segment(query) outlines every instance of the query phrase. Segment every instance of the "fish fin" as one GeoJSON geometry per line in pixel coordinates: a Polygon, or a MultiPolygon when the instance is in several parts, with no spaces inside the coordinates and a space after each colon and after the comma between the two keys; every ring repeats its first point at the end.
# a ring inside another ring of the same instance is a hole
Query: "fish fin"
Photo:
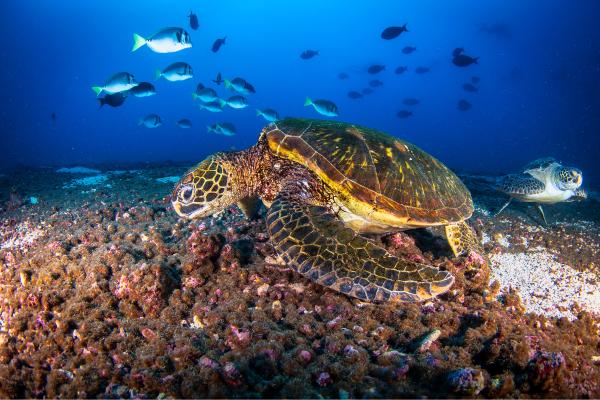
{"type": "Polygon", "coordinates": [[[102,87],[97,86],[93,86],[92,89],[96,94],[98,97],[102,91],[103,90],[102,87]]]}
{"type": "Polygon", "coordinates": [[[162,71],[158,69],[156,70],[155,71],[155,80],[159,80],[162,75],[162,71]]]}
{"type": "Polygon", "coordinates": [[[304,106],[308,106],[313,104],[312,101],[309,97],[307,97],[304,103],[304,106]]]}
{"type": "Polygon", "coordinates": [[[100,105],[98,109],[101,109],[105,103],[105,99],[103,98],[99,98],[96,100],[98,100],[100,105]]]}
{"type": "Polygon", "coordinates": [[[140,126],[144,123],[143,119],[139,119],[138,122],[138,126],[140,126]]]}
{"type": "Polygon", "coordinates": [[[401,27],[403,28],[405,32],[409,32],[409,31],[406,26],[408,25],[406,24],[405,24],[401,27]]]}
{"type": "Polygon", "coordinates": [[[226,80],[228,79],[224,80],[224,84],[225,88],[230,89],[232,85],[230,80],[226,80]]]}
{"type": "Polygon", "coordinates": [[[218,99],[215,101],[218,101],[221,107],[223,107],[227,104],[229,103],[226,100],[222,99],[218,99]]]}
{"type": "Polygon", "coordinates": [[[478,64],[478,61],[479,57],[475,57],[474,59],[474,63],[477,64],[478,64]]]}
{"type": "Polygon", "coordinates": [[[145,45],[147,41],[146,40],[146,39],[139,35],[135,33],[134,32],[133,37],[134,43],[132,48],[132,52],[136,51],[137,50],[141,47],[145,45]]]}
{"type": "Polygon", "coordinates": [[[199,96],[195,93],[192,93],[192,97],[195,101],[198,97],[199,96]]]}
{"type": "Polygon", "coordinates": [[[256,115],[258,116],[262,115],[262,111],[259,109],[256,110],[256,115]]]}

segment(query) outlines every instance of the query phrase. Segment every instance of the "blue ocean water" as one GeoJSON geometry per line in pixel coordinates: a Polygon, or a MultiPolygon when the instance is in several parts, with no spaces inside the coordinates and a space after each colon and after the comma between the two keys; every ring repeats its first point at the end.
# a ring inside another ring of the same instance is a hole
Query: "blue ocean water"
{"type": "Polygon", "coordinates": [[[395,1],[242,1],[54,1],[22,0],[2,3],[0,31],[0,85],[3,89],[0,111],[0,167],[60,165],[173,160],[196,162],[215,151],[252,146],[266,121],[256,115],[256,108],[275,108],[281,116],[325,118],[303,104],[306,97],[332,100],[340,109],[337,119],[378,128],[416,144],[458,171],[509,173],[538,157],[551,156],[583,170],[586,187],[600,185],[600,166],[598,160],[600,117],[600,31],[597,26],[600,4],[595,0],[567,1],[395,1]],[[234,94],[210,82],[219,71],[224,78],[243,77],[256,88],[256,94],[248,95],[248,108],[214,113],[200,110],[190,96],[199,82],[216,89],[221,97],[234,94]],[[100,107],[91,88],[120,70],[132,73],[138,81],[153,81],[159,94],[146,98],[129,98],[121,108],[100,107]],[[131,53],[133,32],[146,37],[169,25],[183,27],[190,33],[193,48],[170,54],[157,54],[146,47],[131,53]],[[154,71],[181,60],[193,66],[195,78],[182,82],[154,81],[154,71]],[[479,63],[462,69],[451,64],[452,50],[463,46],[467,54],[479,57],[479,63]],[[223,121],[235,124],[238,135],[228,137],[205,132],[207,125],[223,121]],[[352,90],[361,91],[374,78],[384,83],[362,99],[351,100],[346,94],[352,90]],[[156,130],[138,126],[138,120],[149,113],[159,114],[164,124],[156,130]],[[381,40],[380,33],[386,27],[406,24],[409,30],[393,40],[381,40]],[[467,92],[461,87],[474,76],[480,77],[477,93],[467,92]],[[191,10],[199,16],[199,30],[191,30],[187,16],[191,10]],[[215,54],[210,49],[215,39],[227,36],[226,44],[215,54]],[[371,64],[385,64],[386,69],[375,76],[366,71],[371,64]],[[308,49],[319,50],[319,55],[309,60],[300,59],[300,53],[308,49]],[[183,117],[192,120],[192,129],[179,129],[175,122],[183,117]],[[464,98],[473,105],[468,111],[457,110],[457,102],[464,98]],[[413,107],[402,104],[403,98],[417,98],[421,102],[413,107]],[[401,120],[395,114],[406,108],[414,114],[401,120]],[[408,56],[400,51],[408,45],[418,48],[408,56]],[[393,73],[400,64],[409,67],[404,74],[393,73]],[[431,68],[427,74],[414,73],[418,66],[431,68]],[[344,81],[337,77],[342,71],[350,77],[344,81]]]}

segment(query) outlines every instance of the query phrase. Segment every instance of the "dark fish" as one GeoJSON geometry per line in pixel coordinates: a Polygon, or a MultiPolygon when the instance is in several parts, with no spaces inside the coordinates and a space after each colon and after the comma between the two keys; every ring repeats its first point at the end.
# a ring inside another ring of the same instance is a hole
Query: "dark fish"
{"type": "Polygon", "coordinates": [[[344,80],[349,78],[349,75],[347,73],[341,72],[343,73],[339,73],[338,76],[339,79],[344,80]]]}
{"type": "Polygon", "coordinates": [[[466,83],[462,85],[462,87],[465,91],[470,92],[477,92],[478,90],[476,86],[470,83],[466,83]]]}
{"type": "Polygon", "coordinates": [[[412,106],[416,105],[420,103],[420,100],[419,100],[415,98],[406,98],[403,100],[403,104],[408,106],[412,106]]]}
{"type": "Polygon", "coordinates": [[[306,60],[310,59],[316,56],[317,55],[319,55],[319,51],[313,50],[306,50],[300,54],[300,58],[306,60]]]}
{"type": "Polygon", "coordinates": [[[348,97],[352,99],[358,99],[363,97],[364,96],[360,93],[356,91],[351,91],[347,93],[348,97]]]}
{"type": "Polygon", "coordinates": [[[464,53],[464,49],[462,48],[457,48],[452,52],[453,56],[452,63],[457,66],[462,67],[466,67],[472,64],[474,64],[478,63],[478,57],[472,57],[465,54],[464,53]]]}
{"type": "Polygon", "coordinates": [[[188,119],[182,119],[176,122],[176,123],[180,128],[184,129],[188,129],[192,127],[192,124],[190,120],[188,119]]]}
{"type": "Polygon", "coordinates": [[[377,79],[376,79],[369,81],[369,86],[374,87],[379,87],[383,85],[383,82],[377,79]]]}
{"type": "Polygon", "coordinates": [[[405,66],[400,66],[395,69],[395,74],[401,74],[407,71],[409,69],[405,66]]]}
{"type": "Polygon", "coordinates": [[[430,72],[430,68],[429,67],[425,67],[421,66],[415,69],[415,73],[420,74],[424,74],[430,72]]]}
{"type": "Polygon", "coordinates": [[[51,115],[51,119],[54,125],[55,123],[56,125],[56,121],[57,117],[55,112],[52,112],[51,115]]]}
{"type": "Polygon", "coordinates": [[[465,111],[469,110],[472,106],[471,103],[466,100],[462,99],[460,100],[459,100],[457,104],[457,108],[461,111],[465,111]]]}
{"type": "Polygon", "coordinates": [[[480,78],[477,76],[472,76],[471,78],[471,82],[474,84],[478,84],[480,82],[480,78]]]}
{"type": "Polygon", "coordinates": [[[156,91],[154,85],[148,82],[140,82],[138,85],[132,88],[128,91],[131,94],[136,97],[146,97],[151,96],[156,94],[156,91]]]}
{"type": "Polygon", "coordinates": [[[220,72],[219,72],[216,77],[215,80],[212,81],[217,84],[218,85],[219,85],[224,82],[222,78],[222,76],[220,72]]]}
{"type": "Polygon", "coordinates": [[[406,110],[401,110],[397,112],[396,115],[399,118],[403,118],[401,119],[407,118],[413,115],[414,114],[410,111],[406,110]]]}
{"type": "Polygon", "coordinates": [[[118,107],[122,105],[125,101],[127,97],[127,93],[118,92],[120,93],[108,94],[101,98],[97,98],[100,104],[100,108],[106,104],[112,107],[118,107]]]}
{"type": "Polygon", "coordinates": [[[406,46],[401,50],[403,54],[410,54],[416,51],[416,47],[410,46],[406,46]]]}
{"type": "Polygon", "coordinates": [[[361,92],[364,95],[369,95],[373,93],[373,90],[372,89],[367,87],[367,88],[362,89],[361,92]]]}
{"type": "Polygon", "coordinates": [[[212,52],[218,52],[222,45],[226,44],[226,37],[222,38],[216,39],[212,46],[212,52]]]}
{"type": "Polygon", "coordinates": [[[369,67],[367,71],[370,74],[375,74],[379,73],[385,69],[385,66],[383,65],[374,64],[369,67]]]}
{"type": "Polygon", "coordinates": [[[400,34],[404,32],[408,32],[408,28],[407,30],[406,25],[405,23],[403,26],[398,27],[394,26],[392,27],[388,27],[383,30],[381,34],[381,38],[386,40],[390,40],[395,38],[399,36],[400,34]]]}
{"type": "Polygon", "coordinates": [[[327,116],[334,117],[340,115],[336,104],[328,100],[322,99],[318,100],[314,100],[314,101],[307,97],[305,101],[304,106],[312,106],[320,114],[327,116]]]}
{"type": "Polygon", "coordinates": [[[248,93],[256,93],[256,91],[253,85],[246,81],[244,87],[248,93]]]}
{"type": "Polygon", "coordinates": [[[190,26],[193,30],[197,30],[199,27],[199,23],[197,15],[190,11],[189,18],[190,26]]]}

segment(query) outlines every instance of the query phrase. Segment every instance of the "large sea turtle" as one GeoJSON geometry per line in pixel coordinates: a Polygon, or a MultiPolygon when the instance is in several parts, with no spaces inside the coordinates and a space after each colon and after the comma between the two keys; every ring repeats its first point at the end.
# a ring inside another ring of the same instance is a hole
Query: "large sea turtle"
{"type": "Polygon", "coordinates": [[[455,281],[452,275],[433,266],[396,257],[359,233],[382,233],[444,224],[449,242],[456,255],[472,250],[480,251],[476,237],[465,221],[473,212],[472,200],[469,192],[457,176],[439,161],[415,146],[378,131],[347,123],[300,119],[286,119],[266,126],[256,145],[243,151],[213,154],[184,176],[172,192],[172,204],[178,215],[189,218],[202,218],[218,212],[235,203],[248,215],[255,212],[259,197],[268,208],[266,219],[271,242],[279,256],[292,268],[315,282],[359,299],[373,301],[421,301],[446,292],[455,281]]]}
{"type": "Polygon", "coordinates": [[[566,167],[562,165],[553,158],[548,157],[533,161],[526,165],[520,173],[506,175],[498,179],[497,189],[509,196],[508,200],[495,215],[499,214],[515,199],[524,202],[531,202],[535,203],[545,223],[548,224],[541,204],[552,204],[565,201],[582,200],[588,197],[581,187],[583,179],[582,173],[579,169],[572,167],[566,167]]]}

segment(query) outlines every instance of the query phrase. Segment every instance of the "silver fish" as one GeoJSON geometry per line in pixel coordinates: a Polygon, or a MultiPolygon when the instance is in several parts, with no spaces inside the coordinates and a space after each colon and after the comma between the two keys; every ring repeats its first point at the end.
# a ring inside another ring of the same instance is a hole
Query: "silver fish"
{"type": "Polygon", "coordinates": [[[257,109],[257,116],[261,116],[266,120],[270,122],[275,122],[280,119],[279,116],[278,112],[272,109],[262,109],[264,110],[257,109]]]}
{"type": "Polygon", "coordinates": [[[132,52],[137,50],[146,44],[152,51],[159,53],[171,53],[192,47],[191,39],[189,33],[184,30],[185,29],[174,27],[166,28],[156,33],[147,39],[135,33],[133,34],[134,42],[132,52]]]}
{"type": "Polygon", "coordinates": [[[304,104],[306,106],[313,106],[316,111],[320,114],[327,116],[338,116],[338,109],[336,105],[332,102],[328,100],[322,100],[324,99],[314,101],[307,97],[304,104]]]}
{"type": "Polygon", "coordinates": [[[96,94],[98,96],[101,92],[105,92],[109,94],[112,94],[121,92],[126,91],[138,85],[133,76],[133,75],[127,72],[119,72],[108,79],[103,86],[93,86],[92,89],[96,94]]]}
{"type": "Polygon", "coordinates": [[[157,70],[155,75],[158,80],[161,76],[170,81],[181,81],[193,78],[193,72],[192,67],[188,64],[184,62],[176,62],[166,67],[163,71],[157,70]]]}
{"type": "Polygon", "coordinates": [[[150,114],[145,117],[139,120],[138,125],[143,125],[148,128],[156,128],[162,125],[162,121],[160,117],[158,115],[154,114],[150,114]]]}
{"type": "Polygon", "coordinates": [[[235,96],[231,96],[228,100],[227,98],[226,104],[232,108],[237,109],[242,109],[248,106],[248,103],[246,98],[242,96],[236,95],[235,96]]]}

